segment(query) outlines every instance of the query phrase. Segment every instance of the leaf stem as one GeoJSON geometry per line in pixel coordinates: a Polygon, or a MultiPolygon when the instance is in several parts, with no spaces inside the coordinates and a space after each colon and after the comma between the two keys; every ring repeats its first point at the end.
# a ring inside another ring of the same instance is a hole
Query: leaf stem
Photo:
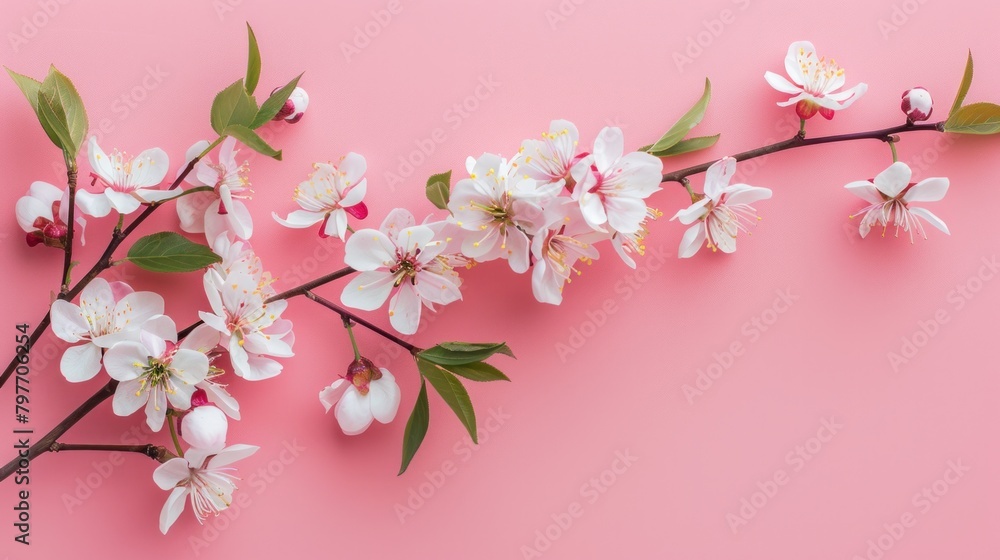
{"type": "Polygon", "coordinates": [[[167,421],[171,438],[172,441],[177,452],[178,456],[183,456],[183,451],[178,438],[176,427],[176,423],[174,418],[174,414],[171,413],[167,415],[167,421]]]}
{"type": "Polygon", "coordinates": [[[354,356],[356,361],[361,359],[361,355],[353,332],[352,323],[350,317],[342,316],[344,326],[347,331],[353,348],[354,356]]]}

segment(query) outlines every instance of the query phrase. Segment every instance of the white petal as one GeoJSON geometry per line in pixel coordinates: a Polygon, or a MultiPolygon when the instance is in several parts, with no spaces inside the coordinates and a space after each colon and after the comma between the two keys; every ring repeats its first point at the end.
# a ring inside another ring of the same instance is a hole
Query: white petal
{"type": "Polygon", "coordinates": [[[902,198],[907,202],[931,202],[941,200],[947,193],[949,186],[949,180],[945,178],[934,177],[923,180],[911,187],[902,198]]]}
{"type": "Polygon", "coordinates": [[[884,202],[884,200],[882,196],[876,188],[874,184],[869,181],[856,181],[845,185],[845,188],[855,195],[872,204],[878,204],[884,202]]]}
{"type": "Polygon", "coordinates": [[[783,93],[794,95],[802,92],[801,88],[793,84],[782,76],[769,71],[765,72],[765,80],[776,90],[783,93]]]}
{"type": "Polygon", "coordinates": [[[258,446],[243,444],[235,444],[225,448],[216,454],[213,458],[209,460],[208,468],[213,469],[221,468],[243,459],[252,455],[259,450],[258,446]]]}
{"type": "Polygon", "coordinates": [[[25,196],[18,199],[15,205],[15,212],[17,221],[20,227],[26,232],[31,232],[36,230],[33,224],[37,218],[42,217],[49,220],[53,220],[51,205],[47,205],[38,199],[29,196],[25,196]]]}
{"type": "Polygon", "coordinates": [[[161,533],[165,535],[174,522],[178,519],[184,508],[185,500],[187,493],[187,488],[183,487],[176,487],[171,492],[161,511],[159,522],[159,526],[161,533]]]}
{"type": "Polygon", "coordinates": [[[220,337],[219,331],[207,324],[202,324],[195,328],[180,344],[181,348],[189,349],[204,353],[211,351],[219,345],[220,337]]]}
{"type": "Polygon", "coordinates": [[[624,139],[621,129],[617,127],[604,127],[600,132],[595,140],[593,153],[598,170],[604,173],[608,172],[622,156],[624,152],[624,139]]]}
{"type": "Polygon", "coordinates": [[[717,202],[723,191],[729,184],[736,170],[736,159],[729,157],[725,157],[710,166],[706,173],[704,192],[706,196],[717,202]]]}
{"type": "Polygon", "coordinates": [[[526,272],[530,265],[529,248],[530,241],[525,233],[515,228],[508,229],[508,235],[506,241],[506,247],[500,248],[505,252],[505,256],[513,272],[520,274],[526,272]]]}
{"type": "Polygon", "coordinates": [[[145,346],[137,342],[120,342],[107,351],[105,358],[105,367],[112,378],[121,381],[125,381],[135,379],[141,375],[143,371],[148,365],[150,354],[145,346]]]}
{"type": "Polygon", "coordinates": [[[209,367],[209,362],[206,355],[198,351],[181,348],[177,350],[170,364],[170,368],[172,369],[175,376],[183,383],[193,385],[202,381],[208,373],[209,367]]]}
{"type": "Polygon", "coordinates": [[[414,287],[410,282],[404,282],[390,301],[389,307],[390,323],[398,332],[408,335],[416,333],[419,323],[422,305],[414,287]]]}
{"type": "Polygon", "coordinates": [[[337,404],[344,393],[350,385],[345,378],[335,380],[334,383],[320,391],[319,396],[319,400],[324,406],[327,413],[330,409],[337,404]]]}
{"type": "MultiPolygon", "coordinates": [[[[367,164],[365,158],[361,155],[350,151],[339,163],[338,166],[338,171],[344,174],[343,179],[347,185],[356,185],[364,175],[367,169],[367,164]]],[[[354,204],[345,204],[345,206],[350,206],[354,204]]]]}
{"type": "Polygon", "coordinates": [[[341,302],[348,307],[369,311],[380,308],[385,302],[393,288],[394,276],[387,272],[364,272],[355,277],[344,289],[341,296],[341,302]]]}
{"type": "Polygon", "coordinates": [[[818,58],[815,53],[815,49],[812,43],[808,41],[796,41],[790,45],[784,61],[786,72],[791,79],[796,83],[800,85],[804,85],[806,80],[803,74],[799,60],[801,50],[801,57],[805,58],[812,52],[814,61],[818,58]]]}
{"type": "Polygon", "coordinates": [[[608,225],[620,232],[630,234],[637,232],[641,228],[641,223],[647,214],[647,208],[644,200],[636,198],[619,196],[609,196],[605,201],[605,205],[608,221],[608,225]]]}
{"type": "Polygon", "coordinates": [[[700,222],[687,229],[683,236],[679,246],[678,253],[679,258],[689,258],[696,254],[700,248],[704,245],[706,237],[706,231],[704,222],[700,222]]]}
{"type": "Polygon", "coordinates": [[[754,187],[742,184],[732,185],[726,189],[726,203],[731,205],[744,204],[752,204],[758,201],[772,198],[772,191],[766,188],[754,187]]]}
{"type": "Polygon", "coordinates": [[[253,230],[253,224],[252,217],[246,205],[237,200],[232,200],[232,207],[227,215],[227,220],[230,227],[238,239],[248,239],[252,236],[253,230]]]}
{"type": "Polygon", "coordinates": [[[558,305],[562,303],[562,280],[556,275],[551,273],[550,267],[546,261],[544,259],[536,261],[532,271],[532,292],[538,302],[558,305]]]}
{"type": "Polygon", "coordinates": [[[370,425],[374,419],[368,398],[361,396],[357,389],[350,387],[335,406],[335,416],[343,432],[347,435],[357,435],[364,432],[370,425]]]}
{"type": "Polygon", "coordinates": [[[309,227],[320,222],[325,218],[325,214],[316,212],[312,212],[304,210],[295,210],[288,215],[286,219],[280,218],[277,213],[272,212],[272,216],[277,222],[286,227],[298,229],[309,227]]]}
{"type": "Polygon", "coordinates": [[[107,154],[101,149],[97,142],[96,136],[91,136],[88,146],[88,157],[92,170],[108,183],[112,182],[114,178],[114,166],[107,154]]]}
{"type": "Polygon", "coordinates": [[[370,409],[374,418],[384,424],[391,422],[396,416],[400,404],[401,396],[400,389],[391,373],[386,368],[380,368],[382,374],[382,378],[371,382],[369,386],[370,409]]]}
{"type": "Polygon", "coordinates": [[[69,382],[83,382],[91,379],[99,373],[101,368],[101,353],[100,348],[89,342],[82,345],[67,348],[61,358],[60,367],[62,373],[69,382]]]}
{"type": "Polygon", "coordinates": [[[161,148],[152,148],[144,151],[139,154],[132,160],[131,167],[131,172],[134,186],[138,188],[151,187],[158,185],[163,181],[169,169],[169,159],[167,154],[161,148]]]}
{"type": "Polygon", "coordinates": [[[682,224],[687,225],[691,224],[705,216],[707,213],[707,207],[712,200],[706,196],[685,209],[680,210],[670,219],[673,220],[678,219],[682,224]]]}
{"type": "Polygon", "coordinates": [[[600,231],[604,231],[601,226],[608,222],[608,217],[599,196],[593,193],[586,192],[581,195],[579,199],[580,207],[584,220],[593,228],[600,231]]]}
{"type": "Polygon", "coordinates": [[[138,209],[141,205],[140,201],[130,194],[115,191],[107,187],[104,193],[111,206],[121,214],[129,214],[138,209]]]}
{"type": "Polygon", "coordinates": [[[397,238],[396,245],[406,253],[413,254],[418,249],[425,250],[434,238],[434,232],[430,227],[420,225],[408,227],[400,231],[397,238]]]}
{"type": "Polygon", "coordinates": [[[393,265],[396,261],[396,246],[385,234],[380,231],[372,229],[365,229],[357,232],[348,239],[345,245],[345,252],[344,263],[359,271],[372,271],[393,265]]]}
{"type": "Polygon", "coordinates": [[[51,323],[53,332],[57,337],[67,342],[73,343],[81,340],[81,336],[90,333],[90,328],[81,311],[80,307],[64,300],[57,300],[53,302],[50,312],[51,323]]]}
{"type": "Polygon", "coordinates": [[[159,466],[154,470],[153,477],[155,483],[163,490],[169,490],[177,486],[177,484],[186,479],[190,475],[188,462],[182,458],[172,458],[159,466]]]}
{"type": "Polygon", "coordinates": [[[339,204],[344,208],[354,206],[360,203],[366,195],[367,185],[367,180],[363,179],[357,184],[352,187],[350,187],[346,194],[339,204]]]}
{"type": "Polygon", "coordinates": [[[907,164],[899,161],[895,162],[874,178],[874,183],[877,189],[890,198],[897,196],[909,184],[912,174],[911,170],[907,164]]]}
{"type": "Polygon", "coordinates": [[[917,207],[911,207],[909,210],[912,215],[925,219],[930,224],[945,233],[950,235],[950,232],[946,224],[938,217],[926,209],[917,207]]]}
{"type": "Polygon", "coordinates": [[[186,232],[191,233],[204,233],[205,229],[205,223],[206,209],[216,198],[214,193],[204,192],[198,192],[179,198],[176,203],[176,209],[180,222],[181,229],[186,232]]]}
{"type": "Polygon", "coordinates": [[[112,403],[114,413],[119,416],[128,416],[134,413],[148,403],[149,397],[149,393],[143,390],[141,383],[136,379],[121,382],[117,387],[112,403]]]}

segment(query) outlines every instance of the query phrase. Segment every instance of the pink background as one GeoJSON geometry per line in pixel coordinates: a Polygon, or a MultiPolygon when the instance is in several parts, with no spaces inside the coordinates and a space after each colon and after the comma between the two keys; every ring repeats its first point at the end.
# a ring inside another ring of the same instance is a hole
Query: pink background
{"type": "MultiPolygon", "coordinates": [[[[165,538],[156,525],[165,494],[152,483],[153,462],[136,454],[115,463],[106,452],[46,455],[31,465],[32,546],[13,544],[14,484],[0,484],[0,558],[55,558],[70,550],[89,559],[137,552],[161,557],[525,558],[529,546],[547,558],[794,559],[982,559],[999,557],[1000,412],[995,354],[1000,284],[982,264],[1000,252],[996,231],[998,138],[959,138],[952,144],[926,133],[907,135],[898,148],[920,177],[948,176],[953,187],[944,201],[927,205],[951,226],[951,238],[932,229],[928,241],[858,236],[847,216],[864,205],[841,186],[884,170],[890,161],[887,147],[871,141],[811,148],[740,166],[743,181],[775,190],[774,199],[757,205],[765,220],[732,256],[704,252],[685,262],[674,257],[684,227],[664,219],[655,224],[639,272],[624,267],[610,251],[568,288],[561,308],[534,303],[529,280],[494,262],[467,273],[463,302],[448,308],[413,339],[420,346],[451,339],[506,340],[520,359],[497,358],[514,383],[469,386],[484,433],[476,449],[440,398],[431,395],[431,431],[407,474],[396,478],[402,432],[418,386],[414,364],[370,333],[361,333],[363,350],[392,369],[404,390],[400,417],[359,437],[345,437],[315,397],[349,362],[349,347],[336,318],[303,300],[292,304],[297,353],[277,380],[231,385],[245,412],[228,439],[262,446],[242,467],[242,496],[229,514],[200,527],[188,509],[165,538]],[[921,346],[908,362],[894,369],[888,355],[901,352],[905,338],[921,346]],[[689,399],[683,390],[710,369],[711,386],[689,399]],[[785,289],[795,297],[790,306],[775,301],[785,289]]],[[[780,71],[788,43],[805,38],[847,67],[848,83],[868,82],[869,94],[832,122],[810,121],[812,136],[900,124],[899,93],[920,84],[937,96],[936,118],[948,112],[969,47],[979,63],[969,101],[1000,100],[1000,9],[992,2],[847,1],[833,4],[792,1],[614,2],[402,3],[385,26],[371,22],[390,5],[380,0],[331,4],[234,0],[145,3],[18,0],[4,3],[0,63],[38,77],[51,61],[76,81],[96,130],[106,118],[101,144],[134,152],[160,145],[178,165],[188,145],[209,135],[208,110],[213,94],[243,73],[246,20],[254,24],[265,61],[261,89],[269,90],[302,71],[313,104],[297,127],[270,125],[265,135],[286,152],[283,163],[253,156],[255,246],[282,288],[342,265],[342,246],[275,225],[269,212],[292,210],[291,191],[311,166],[356,150],[368,158],[370,228],[395,205],[430,214],[422,189],[426,176],[450,168],[461,174],[466,156],[490,151],[508,154],[558,117],[573,120],[588,143],[603,125],[621,126],[631,147],[654,141],[698,96],[706,75],[714,81],[715,99],[699,132],[725,134],[715,149],[666,163],[671,170],[789,136],[795,121],[763,79],[764,70],[780,71]],[[341,51],[365,25],[378,34],[350,58],[341,51]],[[399,162],[430,141],[434,151],[410,170],[399,162]],[[690,38],[703,44],[680,69],[672,54],[687,50],[690,38]],[[390,189],[388,172],[406,176],[390,189]]],[[[38,321],[62,264],[57,252],[24,247],[12,207],[33,180],[61,181],[57,156],[12,82],[0,78],[3,234],[5,355],[13,350],[13,323],[38,321]]],[[[52,359],[62,347],[48,335],[36,346],[31,425],[41,434],[104,383],[104,375],[79,387],[65,383],[52,359]]],[[[167,296],[167,312],[186,325],[205,304],[198,275],[160,277],[127,267],[117,277],[167,296]]],[[[106,403],[63,438],[66,442],[121,443],[142,417],[116,418],[106,403]]],[[[651,201],[669,217],[686,202],[683,189],[670,184],[651,201]]],[[[90,264],[112,224],[106,219],[91,226],[83,258],[90,264]]],[[[145,224],[146,233],[176,226],[172,210],[145,224]]],[[[12,425],[13,394],[1,393],[4,426],[12,425]]],[[[0,444],[4,462],[12,455],[13,438],[6,428],[0,444]]],[[[167,443],[164,433],[140,440],[167,443]]],[[[384,309],[371,317],[387,325],[384,309]]],[[[340,287],[320,290],[336,299],[340,287]]]]}

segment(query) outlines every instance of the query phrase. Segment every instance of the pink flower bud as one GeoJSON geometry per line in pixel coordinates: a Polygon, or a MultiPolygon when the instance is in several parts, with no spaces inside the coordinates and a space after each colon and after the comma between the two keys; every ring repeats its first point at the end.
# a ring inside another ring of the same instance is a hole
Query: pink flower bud
{"type": "Polygon", "coordinates": [[[220,449],[225,446],[228,428],[228,421],[226,416],[219,408],[212,406],[198,406],[186,414],[182,420],[181,431],[183,439],[192,447],[200,449],[220,449]]]}
{"type": "Polygon", "coordinates": [[[296,87],[290,95],[283,106],[272,120],[284,120],[289,123],[296,123],[301,119],[308,106],[309,100],[307,92],[302,87],[296,87]]]}
{"type": "Polygon", "coordinates": [[[928,91],[920,86],[906,91],[902,96],[901,109],[906,115],[909,121],[914,122],[924,121],[928,119],[932,113],[933,105],[932,97],[928,91]]]}

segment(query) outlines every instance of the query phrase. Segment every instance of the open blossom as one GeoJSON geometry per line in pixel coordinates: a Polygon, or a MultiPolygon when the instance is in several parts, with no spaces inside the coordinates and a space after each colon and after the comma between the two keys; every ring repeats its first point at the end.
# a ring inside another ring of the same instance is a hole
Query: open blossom
{"type": "Polygon", "coordinates": [[[366,159],[362,156],[352,152],[343,157],[337,166],[327,163],[314,163],[315,171],[295,189],[293,198],[302,209],[293,211],[284,219],[272,212],[274,219],[284,226],[292,228],[305,228],[320,223],[319,233],[320,237],[334,236],[345,240],[348,226],[348,213],[359,219],[366,218],[368,211],[362,200],[366,194],[367,180],[363,177],[367,168],[366,159]]]}
{"type": "Polygon", "coordinates": [[[558,305],[562,302],[562,295],[564,284],[572,281],[572,275],[581,273],[576,267],[578,260],[587,263],[600,257],[594,243],[601,239],[601,234],[591,229],[582,219],[578,208],[573,205],[563,205],[551,217],[548,223],[532,239],[532,253],[535,259],[532,275],[532,288],[535,298],[540,302],[558,305]]]}
{"type": "Polygon", "coordinates": [[[528,235],[535,232],[544,219],[542,209],[546,201],[553,199],[562,187],[560,183],[543,184],[521,174],[517,160],[510,162],[494,154],[485,154],[470,162],[470,178],[459,180],[452,191],[448,207],[457,225],[468,232],[462,242],[462,254],[481,262],[499,258],[506,259],[513,271],[520,274],[529,268],[530,241],[528,235]]]}
{"type": "Polygon", "coordinates": [[[153,316],[162,315],[165,303],[160,295],[150,292],[135,292],[124,282],[109,282],[101,278],[95,278],[82,291],[79,305],[60,299],[53,302],[50,313],[53,332],[58,338],[70,343],[84,342],[66,349],[60,363],[61,372],[70,382],[82,382],[93,378],[101,369],[102,349],[107,349],[121,341],[139,341],[139,327],[153,316]]]}
{"type": "Polygon", "coordinates": [[[209,369],[209,361],[205,354],[198,351],[181,347],[177,343],[177,331],[174,323],[168,316],[160,315],[150,319],[143,324],[137,341],[126,341],[118,342],[108,350],[104,358],[105,367],[112,378],[119,381],[113,400],[113,411],[120,416],[129,416],[144,406],[148,426],[154,431],[159,431],[163,426],[168,402],[174,409],[183,410],[190,408],[192,395],[196,389],[195,385],[204,379],[209,369]]]}
{"type": "Polygon", "coordinates": [[[769,199],[773,193],[770,189],[749,186],[745,184],[729,184],[735,172],[736,160],[728,156],[714,164],[707,170],[703,197],[692,204],[689,208],[678,211],[672,219],[677,219],[684,225],[694,224],[684,233],[678,252],[680,259],[694,256],[704,243],[714,251],[720,250],[726,253],[733,253],[736,249],[736,239],[739,232],[748,232],[748,224],[755,224],[760,219],[751,204],[760,200],[769,199]]]}
{"type": "Polygon", "coordinates": [[[403,335],[416,333],[422,306],[445,305],[462,298],[456,277],[444,270],[446,266],[436,258],[445,247],[445,241],[435,240],[435,231],[427,225],[416,225],[412,216],[406,209],[395,209],[386,217],[379,230],[369,229],[360,230],[349,238],[345,246],[345,263],[360,272],[344,289],[340,301],[350,307],[370,311],[380,308],[391,295],[389,306],[390,324],[403,335]]]}
{"type": "Polygon", "coordinates": [[[260,447],[241,444],[236,444],[220,450],[191,448],[187,450],[183,457],[173,458],[159,466],[153,473],[154,482],[162,489],[171,491],[161,512],[158,526],[164,535],[184,510],[185,497],[189,500],[199,523],[203,523],[205,518],[211,515],[216,516],[231,505],[233,492],[237,489],[237,482],[236,470],[230,464],[254,454],[260,447]]]}
{"type": "MultiPolygon", "coordinates": [[[[50,247],[64,248],[68,233],[68,205],[69,192],[42,181],[35,181],[30,186],[27,195],[19,198],[15,206],[16,221],[26,234],[26,241],[29,246],[43,244],[50,247]]],[[[83,209],[77,201],[77,209],[74,218],[79,228],[81,246],[85,242],[83,235],[86,221],[83,215],[83,209]]]]}
{"type": "MultiPolygon", "coordinates": [[[[177,199],[176,210],[180,219],[181,229],[190,233],[205,233],[207,240],[213,240],[228,230],[241,239],[249,239],[253,231],[252,216],[243,201],[252,198],[253,191],[249,183],[247,162],[238,163],[236,157],[239,151],[235,148],[236,140],[229,136],[220,146],[218,163],[213,163],[207,156],[196,163],[192,173],[188,175],[187,182],[195,186],[213,187],[212,191],[197,192],[177,199]]],[[[187,151],[186,163],[190,161],[209,147],[208,141],[199,141],[187,151]]]]}
{"type": "Polygon", "coordinates": [[[88,213],[96,217],[102,217],[110,213],[112,208],[122,214],[128,214],[138,209],[141,204],[162,201],[179,193],[155,188],[162,182],[169,168],[169,160],[167,154],[159,148],[149,149],[132,158],[115,150],[110,157],[100,148],[95,137],[91,137],[88,146],[88,154],[94,178],[105,190],[98,195],[80,189],[77,193],[80,205],[84,207],[88,213]]]}
{"type": "Polygon", "coordinates": [[[266,303],[266,299],[275,293],[268,283],[269,279],[259,272],[237,269],[223,277],[217,271],[209,269],[204,276],[204,286],[212,311],[199,313],[200,318],[212,328],[221,333],[220,344],[228,350],[235,374],[248,380],[259,380],[277,376],[283,368],[280,363],[267,357],[291,357],[294,338],[291,332],[291,322],[280,318],[287,306],[287,301],[282,300],[266,303]]]}
{"type": "Polygon", "coordinates": [[[357,435],[364,432],[376,419],[381,423],[389,423],[394,419],[399,407],[401,396],[400,390],[391,373],[386,368],[377,368],[374,363],[366,358],[361,358],[351,363],[346,376],[339,379],[319,393],[319,398],[327,412],[335,406],[335,416],[343,432],[347,435],[357,435]]]}
{"type": "Polygon", "coordinates": [[[647,226],[648,221],[654,220],[660,218],[663,214],[659,210],[647,207],[646,218],[640,224],[640,229],[633,233],[624,233],[611,230],[610,237],[613,246],[616,252],[625,264],[631,268],[636,268],[636,263],[633,257],[635,255],[644,256],[646,251],[645,239],[649,234],[649,230],[647,226]]]}
{"type": "Polygon", "coordinates": [[[915,232],[926,238],[926,234],[919,218],[947,234],[950,234],[946,224],[934,214],[923,208],[910,206],[911,202],[929,202],[941,200],[945,195],[949,187],[949,179],[937,177],[924,179],[918,183],[911,183],[912,172],[908,165],[902,162],[895,162],[871,181],[857,181],[848,184],[844,187],[870,204],[854,215],[864,214],[859,227],[860,236],[866,237],[873,225],[881,225],[883,238],[890,223],[895,226],[897,238],[901,227],[909,236],[912,244],[915,232]]]}
{"type": "Polygon", "coordinates": [[[584,220],[595,230],[607,232],[606,225],[621,233],[630,234],[638,232],[647,215],[645,199],[661,189],[662,160],[645,152],[632,152],[624,155],[624,141],[621,129],[616,127],[604,127],[595,140],[593,153],[579,161],[572,169],[572,175],[576,183],[571,197],[579,203],[584,220]]]}
{"type": "Polygon", "coordinates": [[[780,92],[794,96],[788,100],[777,104],[782,107],[795,105],[798,116],[802,119],[809,119],[818,112],[826,119],[832,119],[835,111],[847,108],[867,91],[867,84],[860,83],[851,88],[841,91],[837,91],[846,84],[845,71],[837,65],[836,60],[817,57],[813,43],[806,41],[799,41],[791,44],[785,59],[785,69],[791,81],[775,73],[769,71],[765,73],[765,78],[770,85],[780,92]]]}
{"type": "Polygon", "coordinates": [[[572,167],[583,155],[576,153],[579,141],[579,134],[576,127],[572,122],[564,120],[552,120],[548,133],[542,133],[542,140],[531,139],[523,141],[517,159],[521,163],[518,173],[542,183],[556,183],[570,178],[570,171],[572,167]]]}
{"type": "Polygon", "coordinates": [[[236,420],[240,420],[239,405],[226,389],[226,385],[221,383],[221,379],[224,375],[224,371],[212,365],[213,361],[221,355],[221,350],[219,346],[221,335],[219,331],[206,324],[202,324],[198,326],[181,341],[181,347],[191,349],[206,354],[209,361],[209,370],[204,379],[196,385],[197,389],[192,397],[192,406],[199,406],[206,403],[200,401],[201,395],[221,410],[228,416],[236,420]]]}

